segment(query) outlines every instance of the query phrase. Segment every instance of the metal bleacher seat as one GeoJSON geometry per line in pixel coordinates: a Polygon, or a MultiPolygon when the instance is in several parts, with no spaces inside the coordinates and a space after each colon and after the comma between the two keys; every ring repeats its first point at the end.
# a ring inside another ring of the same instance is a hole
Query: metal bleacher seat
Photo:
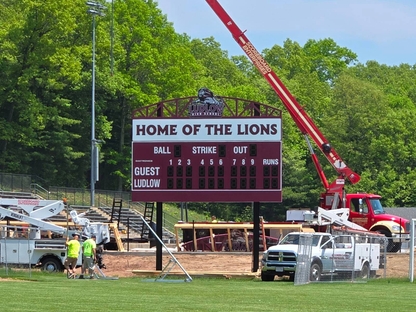
{"type": "MultiPolygon", "coordinates": [[[[111,207],[100,207],[98,208],[111,218],[111,215],[113,215],[113,222],[119,222],[119,229],[125,229],[129,228],[131,234],[141,235],[142,231],[143,222],[141,218],[142,214],[135,210],[128,207],[122,207],[120,210],[115,208],[113,212],[111,207]],[[120,216],[118,215],[120,211],[120,216]]],[[[163,229],[163,240],[168,242],[174,241],[175,237],[173,234],[163,229]]]]}
{"type": "Polygon", "coordinates": [[[99,207],[100,211],[101,210],[107,215],[111,218],[112,215],[113,217],[113,222],[118,222],[119,220],[119,227],[121,228],[125,228],[129,227],[130,231],[133,231],[137,233],[141,233],[142,223],[141,219],[139,214],[131,209],[130,208],[122,207],[120,211],[120,217],[119,214],[119,210],[117,209],[113,212],[111,207],[99,207]]]}
{"type": "Polygon", "coordinates": [[[5,191],[0,191],[0,197],[4,198],[19,199],[38,199],[40,198],[36,195],[30,192],[23,192],[5,191]]]}

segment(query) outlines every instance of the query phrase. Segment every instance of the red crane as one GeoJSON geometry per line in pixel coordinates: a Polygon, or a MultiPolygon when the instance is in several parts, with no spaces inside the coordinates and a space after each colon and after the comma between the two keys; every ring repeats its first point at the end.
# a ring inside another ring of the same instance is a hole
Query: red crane
{"type": "Polygon", "coordinates": [[[246,36],[227,13],[217,0],[206,0],[206,1],[231,33],[233,37],[277,94],[283,103],[300,130],[304,135],[311,153],[311,156],[323,185],[328,193],[336,193],[340,196],[339,199],[343,198],[343,190],[346,178],[353,184],[359,182],[360,176],[348,167],[338,154],[337,154],[328,141],[294,97],[285,86],[262,56],[252,44],[246,36]],[[310,142],[308,136],[313,140],[337,172],[339,177],[333,182],[329,184],[310,142]]]}

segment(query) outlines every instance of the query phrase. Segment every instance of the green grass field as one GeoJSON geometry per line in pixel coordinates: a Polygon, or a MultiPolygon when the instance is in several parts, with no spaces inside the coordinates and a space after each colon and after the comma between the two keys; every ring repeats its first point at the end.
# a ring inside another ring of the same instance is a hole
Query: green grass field
{"type": "Polygon", "coordinates": [[[217,312],[228,311],[414,311],[416,307],[414,300],[416,292],[416,286],[405,279],[379,279],[363,283],[326,283],[297,286],[285,281],[263,282],[251,279],[218,279],[196,278],[191,282],[169,279],[165,282],[155,282],[149,279],[129,278],[114,280],[68,280],[64,274],[52,274],[33,272],[30,277],[26,271],[9,272],[8,276],[0,270],[0,277],[8,277],[8,280],[0,280],[1,298],[1,311],[105,311],[213,311],[217,312]]]}

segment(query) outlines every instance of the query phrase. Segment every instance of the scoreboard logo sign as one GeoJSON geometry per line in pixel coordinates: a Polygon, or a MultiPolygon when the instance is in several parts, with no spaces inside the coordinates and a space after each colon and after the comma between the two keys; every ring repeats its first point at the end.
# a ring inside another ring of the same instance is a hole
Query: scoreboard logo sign
{"type": "Polygon", "coordinates": [[[225,105],[223,100],[219,97],[214,96],[213,92],[206,88],[201,88],[198,92],[198,98],[192,102],[188,107],[188,111],[189,117],[222,117],[223,111],[225,105]]]}
{"type": "Polygon", "coordinates": [[[132,130],[132,201],[188,202],[282,202],[281,191],[281,142],[282,138],[280,117],[255,117],[253,118],[207,118],[189,119],[185,118],[171,119],[156,118],[152,119],[133,119],[132,130]]]}

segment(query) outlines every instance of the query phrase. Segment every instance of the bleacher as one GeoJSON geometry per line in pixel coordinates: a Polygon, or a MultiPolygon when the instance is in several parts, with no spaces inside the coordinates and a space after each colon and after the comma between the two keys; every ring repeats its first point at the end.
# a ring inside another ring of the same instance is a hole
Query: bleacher
{"type": "Polygon", "coordinates": [[[129,228],[130,231],[134,231],[135,233],[140,234],[142,230],[142,221],[140,217],[140,214],[128,208],[122,207],[120,211],[120,216],[118,210],[112,212],[112,207],[99,207],[100,211],[101,210],[111,218],[113,215],[113,222],[118,223],[120,229],[125,229],[129,228]]]}
{"type": "MultiPolygon", "coordinates": [[[[92,208],[89,206],[85,206],[69,205],[69,211],[63,210],[58,214],[47,219],[45,221],[62,223],[63,222],[67,222],[67,215],[72,209],[76,210],[78,215],[83,214],[82,216],[89,219],[92,222],[110,223],[110,221],[117,223],[119,230],[129,230],[130,237],[141,237],[143,224],[141,217],[142,215],[138,210],[127,207],[123,207],[120,209],[113,209],[110,207],[104,207],[92,208]],[[113,218],[111,221],[111,215],[113,218]]],[[[25,199],[43,199],[38,195],[31,192],[24,192],[4,191],[0,190],[0,198],[25,199]]],[[[167,243],[174,243],[176,239],[174,234],[164,229],[163,230],[162,242],[167,243]]]]}
{"type": "Polygon", "coordinates": [[[40,199],[37,195],[30,192],[21,192],[5,191],[1,190],[0,193],[0,198],[20,199],[40,199]]]}
{"type": "Polygon", "coordinates": [[[79,215],[84,214],[81,216],[90,220],[90,222],[94,222],[109,223],[111,219],[107,216],[101,213],[95,209],[88,206],[83,206],[71,205],[70,208],[72,210],[74,209],[77,213],[79,215]]]}
{"type": "Polygon", "coordinates": [[[45,219],[45,221],[52,222],[52,223],[55,222],[67,222],[66,212],[61,212],[60,214],[52,216],[52,217],[45,219]]]}
{"type": "MultiPolygon", "coordinates": [[[[141,218],[142,214],[136,210],[127,207],[123,207],[119,210],[120,209],[114,209],[114,210],[110,207],[99,207],[99,209],[109,216],[109,219],[111,219],[111,214],[113,217],[113,222],[118,223],[119,229],[124,230],[128,229],[133,236],[140,236],[142,232],[143,222],[141,218]]],[[[176,240],[175,235],[167,230],[163,229],[162,241],[165,243],[174,243],[176,240]]]]}

